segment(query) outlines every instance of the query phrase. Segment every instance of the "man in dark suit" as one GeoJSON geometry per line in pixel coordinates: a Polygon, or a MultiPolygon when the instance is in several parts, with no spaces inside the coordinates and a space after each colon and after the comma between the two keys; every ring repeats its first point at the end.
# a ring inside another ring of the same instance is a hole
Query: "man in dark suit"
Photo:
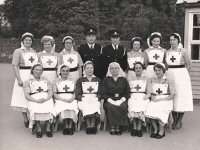
{"type": "Polygon", "coordinates": [[[121,67],[123,70],[124,72],[127,68],[127,53],[125,47],[121,45],[119,45],[120,43],[120,34],[121,34],[120,30],[116,29],[111,29],[113,30],[109,30],[110,40],[111,38],[111,44],[106,46],[102,49],[102,55],[103,65],[102,69],[103,77],[105,77],[107,72],[108,67],[111,62],[115,62],[119,63],[121,67]]]}
{"type": "Polygon", "coordinates": [[[101,79],[103,79],[102,72],[102,61],[101,59],[102,55],[101,46],[98,44],[94,42],[96,42],[96,38],[97,30],[95,27],[89,27],[85,29],[84,33],[86,37],[86,43],[82,45],[80,45],[78,49],[78,53],[79,53],[82,59],[83,63],[85,63],[87,61],[92,61],[94,65],[94,75],[100,78],[101,79]]]}

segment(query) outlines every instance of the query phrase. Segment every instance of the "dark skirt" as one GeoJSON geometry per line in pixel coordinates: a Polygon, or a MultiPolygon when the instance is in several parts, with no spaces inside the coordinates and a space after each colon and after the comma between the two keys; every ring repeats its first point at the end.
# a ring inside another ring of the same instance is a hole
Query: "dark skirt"
{"type": "Polygon", "coordinates": [[[128,115],[127,117],[128,109],[128,105],[126,101],[124,102],[119,106],[116,106],[107,102],[104,103],[104,107],[107,119],[110,126],[116,126],[127,127],[128,125],[128,115]]]}

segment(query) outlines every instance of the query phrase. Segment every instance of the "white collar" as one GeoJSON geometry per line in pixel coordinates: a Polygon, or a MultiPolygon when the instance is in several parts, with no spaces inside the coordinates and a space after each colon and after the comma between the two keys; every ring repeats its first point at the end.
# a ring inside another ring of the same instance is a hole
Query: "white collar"
{"type": "Polygon", "coordinates": [[[96,43],[91,44],[87,43],[90,49],[92,45],[93,49],[95,44],[96,43]]]}
{"type": "Polygon", "coordinates": [[[116,45],[112,44],[113,49],[115,49],[115,46],[117,50],[119,45],[116,45]]]}

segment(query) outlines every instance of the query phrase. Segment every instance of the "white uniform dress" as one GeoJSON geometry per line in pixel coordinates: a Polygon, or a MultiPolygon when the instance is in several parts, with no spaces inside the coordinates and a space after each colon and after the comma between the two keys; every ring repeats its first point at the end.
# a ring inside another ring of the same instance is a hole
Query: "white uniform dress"
{"type": "Polygon", "coordinates": [[[59,53],[59,63],[60,65],[63,64],[67,65],[70,69],[70,73],[69,74],[70,78],[74,80],[75,81],[77,81],[80,76],[79,74],[79,70],[78,69],[83,66],[83,63],[81,58],[78,52],[73,51],[69,53],[67,51],[63,51],[59,53]]]}
{"type": "MultiPolygon", "coordinates": [[[[28,101],[28,109],[30,113],[30,118],[31,122],[34,121],[45,121],[49,120],[52,121],[54,115],[55,116],[56,116],[56,112],[54,106],[53,97],[45,102],[41,103],[31,102],[33,101],[28,101]]],[[[52,85],[48,79],[42,76],[41,76],[39,81],[34,78],[27,80],[24,86],[24,91],[29,94],[32,95],[30,96],[36,100],[38,100],[42,98],[47,98],[48,96],[48,91],[51,87],[52,89],[52,85]]],[[[30,124],[29,128],[31,126],[30,124]]]]}
{"type": "MultiPolygon", "coordinates": [[[[75,122],[77,122],[77,116],[79,111],[78,108],[77,100],[74,99],[74,101],[70,103],[64,102],[60,100],[55,99],[55,109],[58,116],[59,114],[62,120],[68,118],[74,119],[72,120],[75,122]],[[72,116],[71,114],[70,116],[72,110],[73,112],[72,116]]],[[[75,97],[74,91],[75,89],[75,85],[74,81],[68,80],[63,80],[60,78],[58,78],[55,83],[54,86],[55,93],[56,91],[58,95],[62,98],[69,98],[75,97]]]]}
{"type": "Polygon", "coordinates": [[[100,91],[99,87],[100,79],[99,79],[96,77],[93,78],[92,81],[88,82],[86,77],[82,77],[84,78],[80,78],[77,82],[76,93],[76,97],[77,97],[79,101],[78,102],[78,106],[81,111],[82,111],[84,117],[85,116],[92,115],[96,113],[98,113],[100,116],[100,103],[99,98],[98,96],[100,91]]]}
{"type": "Polygon", "coordinates": [[[53,83],[53,82],[57,77],[56,71],[58,63],[58,54],[55,52],[48,53],[45,51],[41,51],[43,52],[39,52],[38,55],[39,61],[42,65],[44,69],[43,73],[42,75],[46,77],[47,77],[47,79],[53,83]]]}
{"type": "Polygon", "coordinates": [[[193,111],[193,101],[191,84],[190,77],[188,71],[185,66],[185,64],[190,65],[190,61],[184,49],[179,49],[175,51],[174,51],[170,49],[166,54],[166,62],[168,65],[167,77],[172,81],[173,79],[176,92],[176,95],[174,101],[174,106],[173,111],[179,112],[192,111],[193,111]]]}
{"type": "Polygon", "coordinates": [[[144,57],[145,61],[145,65],[147,66],[146,71],[146,75],[149,79],[150,78],[155,76],[155,71],[154,73],[153,66],[157,63],[162,63],[164,61],[165,53],[166,50],[160,47],[158,48],[150,48],[146,50],[145,50],[144,54],[145,53],[144,57]]]}
{"type": "MultiPolygon", "coordinates": [[[[19,67],[19,72],[21,79],[23,83],[32,76],[30,73],[31,66],[32,66],[38,62],[38,58],[36,53],[35,50],[31,49],[32,50],[28,51],[24,48],[23,47],[18,49],[17,49],[14,51],[12,65],[15,65],[19,67]]],[[[15,79],[12,96],[11,105],[14,109],[15,110],[25,112],[27,112],[27,101],[24,94],[23,87],[21,87],[18,85],[18,81],[19,80],[15,79]]]]}
{"type": "Polygon", "coordinates": [[[131,120],[134,118],[138,118],[142,120],[143,121],[145,121],[145,113],[146,109],[149,104],[150,100],[149,99],[145,100],[143,99],[146,94],[150,94],[151,92],[149,86],[149,82],[147,78],[145,77],[140,77],[140,79],[137,79],[135,76],[135,79],[129,81],[130,88],[131,92],[131,96],[128,101],[128,115],[131,120]]]}
{"type": "MultiPolygon", "coordinates": [[[[165,124],[168,122],[169,113],[172,111],[173,107],[173,100],[167,100],[163,101],[156,101],[158,102],[151,101],[148,106],[146,110],[145,116],[149,118],[155,119],[159,120],[160,124],[164,125],[165,124]]],[[[155,97],[155,99],[164,98],[164,97],[168,97],[170,93],[173,94],[175,94],[175,90],[173,84],[167,80],[165,76],[161,79],[160,83],[156,76],[152,78],[151,78],[150,82],[151,82],[153,93],[152,93],[155,97]]]]}
{"type": "MultiPolygon", "coordinates": [[[[127,60],[129,68],[126,76],[128,80],[133,77],[135,76],[135,72],[133,71],[134,65],[136,62],[142,62],[140,63],[144,64],[144,59],[141,52],[137,52],[131,51],[132,52],[128,52],[127,55],[128,59],[127,57],[127,60]]],[[[145,76],[145,72],[144,70],[142,76],[145,76]]]]}

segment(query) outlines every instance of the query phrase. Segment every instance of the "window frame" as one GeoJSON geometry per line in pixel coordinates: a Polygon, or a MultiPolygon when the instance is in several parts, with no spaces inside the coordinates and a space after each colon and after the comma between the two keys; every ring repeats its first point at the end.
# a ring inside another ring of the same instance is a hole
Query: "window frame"
{"type": "MultiPolygon", "coordinates": [[[[191,39],[193,38],[193,15],[196,14],[200,14],[200,9],[198,8],[186,8],[185,13],[185,27],[184,36],[185,34],[184,39],[184,47],[188,50],[189,58],[190,58],[192,62],[200,62],[200,57],[199,55],[199,60],[192,60],[191,57],[191,49],[192,45],[200,45],[200,38],[199,40],[195,40],[191,39]]],[[[200,30],[200,27],[196,27],[199,28],[200,30]]]]}

